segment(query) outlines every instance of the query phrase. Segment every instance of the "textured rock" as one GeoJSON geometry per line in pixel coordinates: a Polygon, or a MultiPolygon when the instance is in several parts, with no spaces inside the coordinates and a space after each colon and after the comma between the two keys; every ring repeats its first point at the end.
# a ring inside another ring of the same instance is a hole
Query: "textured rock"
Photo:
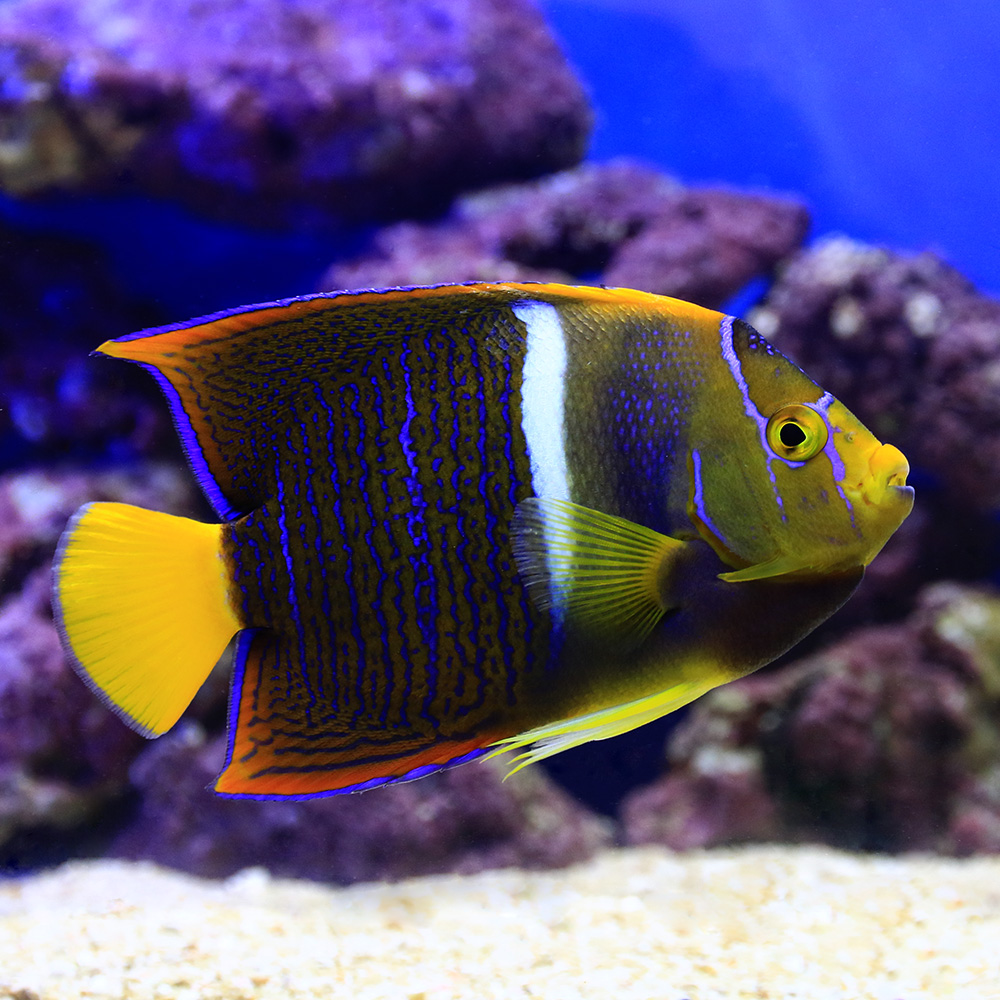
{"type": "Polygon", "coordinates": [[[0,189],[19,195],[69,190],[135,187],[187,201],[210,212],[250,223],[316,224],[340,216],[365,216],[429,210],[447,203],[456,189],[503,179],[532,176],[572,164],[582,156],[591,118],[586,97],[531,0],[95,0],[10,0],[0,7],[0,129],[4,137],[0,189]]]}
{"type": "Polygon", "coordinates": [[[659,782],[628,797],[623,808],[625,835],[629,843],[662,843],[682,849],[753,840],[815,841],[853,849],[928,850],[962,854],[978,850],[1000,851],[1000,595],[943,582],[923,592],[916,612],[903,624],[858,630],[827,650],[781,669],[753,676],[713,692],[700,702],[678,730],[670,749],[671,773],[659,782]]]}
{"type": "Polygon", "coordinates": [[[0,606],[0,856],[9,839],[21,830],[39,827],[71,828],[92,817],[114,792],[124,787],[128,761],[141,739],[128,731],[103,708],[67,666],[48,609],[48,574],[36,571],[18,596],[0,606]]]}
{"type": "Polygon", "coordinates": [[[647,167],[625,160],[604,165],[579,167],[536,182],[498,187],[460,199],[444,222],[432,224],[402,223],[378,232],[370,252],[356,260],[334,265],[321,280],[324,289],[405,285],[468,280],[549,280],[599,282],[681,297],[708,306],[719,306],[753,279],[768,274],[800,245],[808,226],[808,213],[800,203],[787,199],[725,190],[688,188],[647,167]]]}
{"type": "Polygon", "coordinates": [[[15,839],[26,831],[63,830],[67,841],[73,837],[72,831],[95,818],[103,807],[126,790],[129,762],[145,741],[125,727],[89,690],[67,664],[51,617],[49,562],[60,533],[73,510],[83,501],[96,499],[123,500],[190,513],[194,507],[190,486],[169,468],[150,468],[138,474],[62,475],[34,472],[0,476],[0,861],[12,862],[20,849],[15,839]]]}
{"type": "Polygon", "coordinates": [[[174,513],[191,515],[204,509],[199,503],[191,477],[185,471],[171,465],[149,464],[145,466],[98,472],[39,470],[10,473],[0,476],[0,600],[15,592],[32,572],[48,566],[61,533],[73,512],[84,502],[103,500],[125,501],[174,513]]]}
{"type": "Polygon", "coordinates": [[[148,859],[203,876],[227,876],[249,865],[263,866],[275,874],[341,883],[369,880],[394,880],[413,875],[450,871],[467,873],[497,867],[550,868],[584,860],[611,840],[609,825],[593,816],[548,781],[540,769],[530,769],[503,783],[504,764],[475,762],[415,781],[362,793],[299,802],[227,800],[209,790],[224,761],[224,737],[206,739],[203,729],[192,723],[150,745],[132,768],[132,782],[142,797],[139,812],[111,846],[112,854],[134,859],[148,859]]]}

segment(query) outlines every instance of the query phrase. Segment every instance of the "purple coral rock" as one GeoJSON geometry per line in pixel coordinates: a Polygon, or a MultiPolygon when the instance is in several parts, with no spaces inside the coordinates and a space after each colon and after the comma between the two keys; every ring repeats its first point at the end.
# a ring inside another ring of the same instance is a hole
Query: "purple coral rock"
{"type": "Polygon", "coordinates": [[[41,827],[72,828],[93,817],[98,809],[125,787],[128,762],[142,740],[115,719],[68,668],[49,611],[49,576],[45,570],[32,574],[20,594],[0,605],[0,856],[8,840],[22,830],[41,827]]]}
{"type": "Polygon", "coordinates": [[[141,795],[140,810],[111,847],[121,857],[150,859],[207,877],[226,876],[248,866],[265,866],[274,874],[344,883],[366,880],[392,880],[419,874],[475,871],[499,867],[557,867],[585,859],[610,840],[610,828],[548,782],[541,771],[523,773],[503,784],[501,767],[476,762],[407,783],[359,794],[328,797],[302,802],[230,800],[209,791],[224,758],[224,737],[207,739],[200,727],[191,723],[150,746],[133,767],[132,780],[141,795]]]}
{"type": "Polygon", "coordinates": [[[333,266],[322,279],[322,288],[372,287],[467,280],[521,280],[596,281],[682,297],[707,306],[720,306],[752,279],[768,274],[801,244],[808,226],[808,213],[800,203],[782,198],[721,190],[687,188],[649,168],[624,160],[598,166],[585,166],[530,183],[503,186],[461,198],[444,222],[422,225],[407,223],[389,227],[376,235],[372,251],[358,259],[333,266]]]}
{"type": "Polygon", "coordinates": [[[85,502],[102,500],[131,502],[141,506],[190,515],[201,509],[189,478],[184,471],[171,465],[153,463],[144,466],[96,473],[63,471],[27,471],[0,475],[0,600],[16,591],[31,572],[49,564],[60,535],[72,513],[85,502]]]}
{"type": "Polygon", "coordinates": [[[145,741],[112,715],[74,673],[65,659],[51,615],[49,561],[60,533],[72,511],[83,501],[94,499],[125,500],[190,512],[194,507],[190,489],[177,473],[165,468],[147,469],[141,473],[61,474],[34,472],[0,476],[0,857],[10,839],[29,828],[72,829],[93,818],[108,801],[126,789],[129,762],[145,741]]]}
{"type": "Polygon", "coordinates": [[[622,819],[629,844],[666,844],[677,851],[724,843],[729,844],[777,839],[780,828],[774,803],[768,793],[764,773],[757,759],[759,750],[719,750],[709,748],[692,762],[686,781],[662,781],[628,795],[622,805],[622,819]]]}
{"type": "Polygon", "coordinates": [[[385,215],[445,205],[456,189],[508,178],[532,176],[572,164],[582,156],[592,117],[584,94],[532,0],[180,0],[12,0],[0,6],[0,121],[6,140],[0,187],[13,194],[135,185],[244,222],[315,224],[331,217],[385,215]]]}
{"type": "Polygon", "coordinates": [[[630,795],[623,807],[625,835],[629,843],[660,842],[679,849],[761,839],[821,842],[847,848],[938,851],[961,854],[979,850],[1000,851],[1000,673],[1000,594],[940,583],[924,591],[913,615],[900,625],[856,630],[841,642],[805,660],[740,681],[706,696],[677,731],[670,750],[671,772],[657,784],[630,795]]]}

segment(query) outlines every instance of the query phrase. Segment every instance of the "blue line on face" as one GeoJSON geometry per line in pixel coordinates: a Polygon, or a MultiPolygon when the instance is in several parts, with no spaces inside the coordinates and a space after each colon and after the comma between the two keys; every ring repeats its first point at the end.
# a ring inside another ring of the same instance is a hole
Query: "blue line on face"
{"type": "Polygon", "coordinates": [[[694,483],[693,502],[700,520],[719,542],[729,548],[728,543],[725,538],[713,523],[704,505],[703,488],[701,477],[701,458],[699,452],[693,449],[692,454],[693,477],[694,483]]]}
{"type": "Polygon", "coordinates": [[[812,408],[822,416],[827,427],[827,440],[823,450],[831,464],[831,468],[835,486],[840,497],[844,503],[850,518],[853,531],[858,538],[862,538],[862,533],[856,522],[853,505],[846,495],[841,485],[846,476],[846,469],[845,464],[837,449],[835,441],[835,433],[841,433],[841,428],[831,425],[828,412],[830,406],[836,401],[830,392],[826,392],[812,408]]]}
{"type": "Polygon", "coordinates": [[[761,447],[766,457],[765,462],[776,502],[781,512],[781,521],[787,520],[782,497],[778,489],[776,476],[772,465],[773,461],[780,461],[790,468],[801,468],[805,463],[788,460],[777,454],[770,446],[767,440],[767,430],[768,418],[762,415],[751,399],[748,386],[742,371],[741,363],[736,353],[733,341],[733,317],[725,316],[720,326],[721,338],[721,352],[741,393],[746,415],[756,422],[761,447]]]}

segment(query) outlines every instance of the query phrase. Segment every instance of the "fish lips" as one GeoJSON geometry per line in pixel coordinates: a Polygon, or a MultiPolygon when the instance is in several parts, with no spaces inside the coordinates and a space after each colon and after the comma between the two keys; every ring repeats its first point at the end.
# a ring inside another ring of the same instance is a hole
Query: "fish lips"
{"type": "Polygon", "coordinates": [[[872,452],[869,458],[869,474],[868,481],[862,485],[858,493],[865,504],[886,509],[887,513],[892,512],[899,514],[897,525],[907,516],[912,508],[915,494],[913,488],[905,484],[909,473],[909,464],[902,452],[892,444],[882,444],[872,452]]]}

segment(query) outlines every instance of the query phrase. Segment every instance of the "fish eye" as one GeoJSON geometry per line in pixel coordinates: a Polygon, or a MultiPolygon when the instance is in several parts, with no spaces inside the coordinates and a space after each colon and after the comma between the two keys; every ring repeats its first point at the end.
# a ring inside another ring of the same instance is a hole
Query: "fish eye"
{"type": "Polygon", "coordinates": [[[828,432],[826,423],[822,416],[809,406],[798,404],[791,404],[781,408],[772,415],[767,426],[767,439],[770,446],[781,458],[796,461],[806,461],[821,451],[827,442],[828,432]]]}

